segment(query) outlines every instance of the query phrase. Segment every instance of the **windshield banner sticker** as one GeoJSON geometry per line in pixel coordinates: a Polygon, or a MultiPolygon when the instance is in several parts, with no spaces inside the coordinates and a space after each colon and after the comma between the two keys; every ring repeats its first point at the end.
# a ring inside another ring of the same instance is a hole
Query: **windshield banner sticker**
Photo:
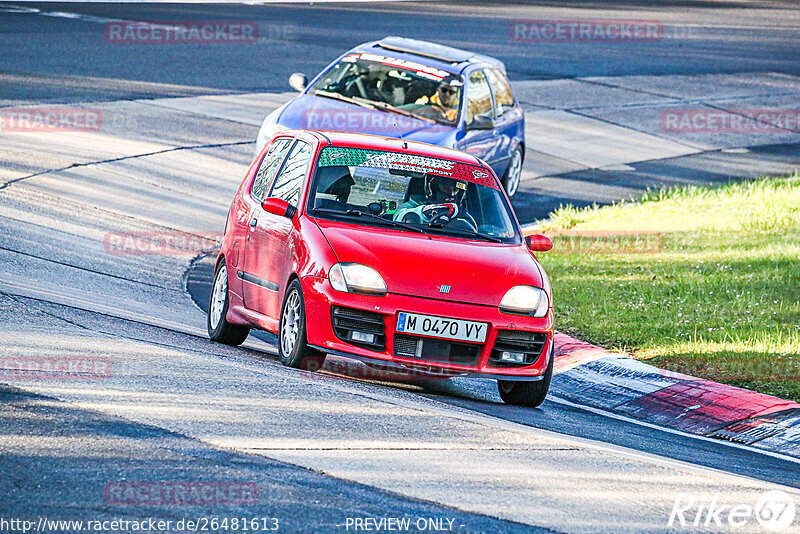
{"type": "Polygon", "coordinates": [[[474,183],[498,190],[499,187],[488,171],[478,166],[436,158],[409,154],[344,147],[325,147],[319,155],[318,167],[344,166],[382,168],[431,174],[474,183]]]}
{"type": "Polygon", "coordinates": [[[419,75],[432,79],[436,81],[440,81],[449,75],[449,72],[433,67],[410,61],[369,53],[362,53],[360,54],[351,54],[342,60],[350,62],[359,59],[366,61],[372,61],[381,63],[387,65],[415,71],[419,75]]]}

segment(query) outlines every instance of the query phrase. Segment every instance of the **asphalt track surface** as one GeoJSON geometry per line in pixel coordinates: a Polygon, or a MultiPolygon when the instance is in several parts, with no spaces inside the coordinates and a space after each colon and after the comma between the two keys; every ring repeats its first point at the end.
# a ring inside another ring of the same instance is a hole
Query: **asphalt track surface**
{"type": "MultiPolygon", "coordinates": [[[[800,75],[797,11],[789,3],[673,2],[655,9],[633,3],[583,4],[582,17],[661,19],[705,27],[701,39],[664,43],[668,50],[636,45],[619,52],[608,46],[514,46],[507,41],[509,19],[578,16],[572,4],[503,7],[472,4],[454,14],[452,6],[433,4],[365,6],[188,6],[36,4],[41,10],[82,13],[98,20],[0,12],[0,106],[87,102],[127,117],[132,128],[111,128],[101,136],[14,134],[0,145],[0,187],[0,325],[0,345],[9,356],[71,356],[109,358],[113,375],[104,381],[5,381],[0,390],[0,486],[7,495],[0,505],[0,517],[79,519],[221,516],[278,517],[284,531],[344,531],[347,517],[449,518],[459,532],[574,531],[665,531],[673,500],[681,493],[749,504],[767,488],[800,488],[799,463],[722,443],[660,430],[560,402],[555,376],[552,397],[537,411],[502,405],[492,382],[458,380],[404,384],[376,384],[329,373],[311,376],[280,366],[270,336],[255,334],[241,350],[221,347],[204,340],[203,311],[209,278],[208,258],[190,262],[191,256],[106,254],[102,243],[107,232],[160,231],[205,234],[220,230],[232,194],[251,155],[255,127],[201,115],[163,110],[151,98],[285,91],[285,80],[292,71],[316,72],[341,50],[369,39],[398,34],[458,44],[502,57],[514,80],[645,74],[697,74],[766,71],[800,75]],[[96,26],[113,18],[142,20],[247,19],[296,24],[300,35],[294,41],[259,43],[243,52],[234,47],[107,46],[96,26]],[[120,480],[249,481],[259,486],[259,506],[116,506],[103,501],[104,485],[120,480]]],[[[773,145],[722,161],[736,170],[786,168],[798,160],[791,145],[773,145]]],[[[719,158],[704,155],[648,164],[652,180],[685,169],[687,181],[720,181],[728,174],[707,175],[719,158]]],[[[522,220],[546,216],[545,204],[519,215],[522,220]]],[[[613,171],[596,170],[592,179],[601,186],[613,171]]],[[[684,529],[718,531],[701,525],[684,529]]]]}

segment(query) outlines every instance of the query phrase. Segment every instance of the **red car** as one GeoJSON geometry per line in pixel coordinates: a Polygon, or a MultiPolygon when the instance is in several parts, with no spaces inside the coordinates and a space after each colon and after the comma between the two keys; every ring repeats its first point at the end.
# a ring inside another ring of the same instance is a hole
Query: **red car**
{"type": "Polygon", "coordinates": [[[320,367],[328,353],[436,377],[465,376],[496,379],[504,402],[537,407],[545,399],[553,368],[553,322],[550,284],[532,252],[549,250],[553,243],[545,236],[523,237],[502,185],[489,166],[471,155],[436,146],[370,135],[289,129],[273,136],[250,167],[232,202],[216,267],[208,317],[210,339],[232,345],[242,344],[252,327],[277,333],[279,358],[287,366],[314,370],[320,367]]]}

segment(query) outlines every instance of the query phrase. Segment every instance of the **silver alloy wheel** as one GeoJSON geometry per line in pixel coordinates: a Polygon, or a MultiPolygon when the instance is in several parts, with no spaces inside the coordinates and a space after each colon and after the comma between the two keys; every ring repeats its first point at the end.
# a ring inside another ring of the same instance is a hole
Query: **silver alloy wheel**
{"type": "Polygon", "coordinates": [[[225,265],[220,266],[214,286],[209,314],[210,314],[210,323],[212,329],[216,329],[222,318],[222,315],[227,295],[228,286],[227,281],[227,270],[225,265]]]}
{"type": "Polygon", "coordinates": [[[520,183],[522,164],[522,155],[521,151],[518,147],[514,152],[508,170],[506,184],[506,190],[509,197],[511,197],[516,193],[520,183]]]}
{"type": "Polygon", "coordinates": [[[281,330],[281,346],[283,354],[288,357],[294,349],[298,337],[300,317],[300,298],[297,291],[292,291],[286,301],[283,312],[283,324],[281,330]]]}

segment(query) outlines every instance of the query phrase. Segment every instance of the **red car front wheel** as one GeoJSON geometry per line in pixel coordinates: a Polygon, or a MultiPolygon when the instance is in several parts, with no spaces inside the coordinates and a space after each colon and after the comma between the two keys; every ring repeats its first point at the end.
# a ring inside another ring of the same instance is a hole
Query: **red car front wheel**
{"type": "Polygon", "coordinates": [[[307,346],[305,308],[301,284],[298,280],[294,280],[289,286],[283,304],[280,319],[278,337],[279,359],[286,366],[312,371],[316,371],[323,366],[325,359],[325,355],[307,346]]]}

